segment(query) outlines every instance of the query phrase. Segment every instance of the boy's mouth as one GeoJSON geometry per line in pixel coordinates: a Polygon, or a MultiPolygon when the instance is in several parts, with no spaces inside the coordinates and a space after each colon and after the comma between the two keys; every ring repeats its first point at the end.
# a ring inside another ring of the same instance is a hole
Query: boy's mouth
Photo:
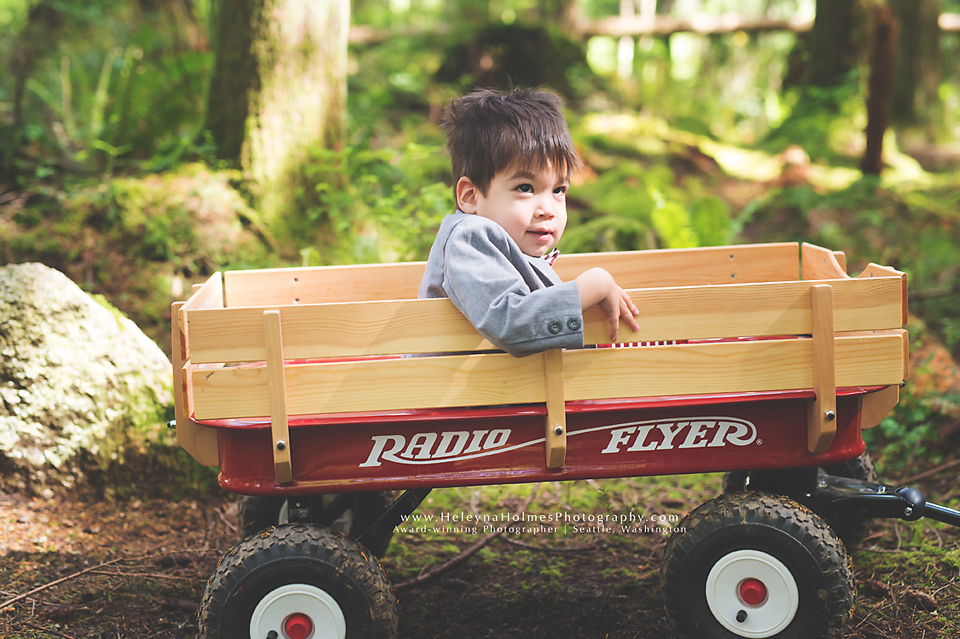
{"type": "Polygon", "coordinates": [[[540,240],[545,240],[552,237],[552,233],[547,230],[538,229],[532,230],[527,232],[536,237],[536,238],[540,240]]]}

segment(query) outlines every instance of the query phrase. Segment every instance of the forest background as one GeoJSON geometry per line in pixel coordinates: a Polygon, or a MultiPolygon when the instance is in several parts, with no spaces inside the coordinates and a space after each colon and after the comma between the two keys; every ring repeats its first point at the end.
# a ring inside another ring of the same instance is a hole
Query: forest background
{"type": "MultiPolygon", "coordinates": [[[[425,259],[439,220],[453,209],[449,168],[437,122],[444,103],[476,86],[543,86],[562,95],[576,144],[587,165],[569,193],[570,222],[560,249],[570,252],[688,247],[759,241],[807,241],[846,252],[852,274],[872,260],[909,273],[914,350],[930,339],[957,358],[960,348],[960,0],[389,0],[258,1],[174,0],[0,0],[0,263],[41,262],[62,271],[89,293],[100,294],[132,319],[168,353],[169,304],[217,270],[425,259]],[[276,51],[285,20],[305,34],[292,54],[276,51]],[[267,73],[267,62],[299,68],[296,80],[267,73]]],[[[904,456],[937,452],[932,442],[957,430],[956,389],[940,386],[935,396],[904,403],[882,432],[904,456]]]]}
{"type": "MultiPolygon", "coordinates": [[[[851,275],[874,261],[909,273],[914,377],[895,412],[866,437],[886,478],[903,479],[954,461],[960,429],[960,387],[954,362],[960,355],[960,0],[315,0],[0,0],[0,264],[39,261],[59,270],[130,317],[169,354],[169,305],[217,270],[425,259],[441,217],[453,210],[449,166],[437,124],[443,104],[476,86],[539,86],[560,93],[584,169],[571,188],[563,252],[673,248],[767,241],[806,241],[846,252],[851,275]],[[293,24],[304,33],[290,59],[277,36],[293,24]],[[299,81],[281,75],[285,67],[298,67],[299,81]]],[[[938,494],[950,504],[960,489],[951,482],[938,494]]]]}

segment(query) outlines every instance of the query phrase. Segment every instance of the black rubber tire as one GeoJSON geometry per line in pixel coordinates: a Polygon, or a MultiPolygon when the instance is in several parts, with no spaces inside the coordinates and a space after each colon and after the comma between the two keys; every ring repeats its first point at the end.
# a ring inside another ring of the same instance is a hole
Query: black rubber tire
{"type": "MultiPolygon", "coordinates": [[[[395,597],[379,562],[355,541],[332,529],[305,524],[290,524],[271,529],[237,544],[221,560],[204,591],[199,611],[200,639],[248,639],[253,612],[263,598],[280,587],[290,584],[306,584],[321,589],[333,598],[345,617],[347,639],[393,639],[397,637],[398,616],[395,597]]],[[[313,639],[327,639],[316,635],[313,639]]]]}
{"type": "MultiPolygon", "coordinates": [[[[858,509],[844,514],[824,518],[828,524],[841,539],[846,547],[851,550],[857,547],[862,542],[874,520],[858,509]]],[[[873,461],[868,452],[860,456],[843,463],[824,467],[820,469],[827,474],[839,477],[875,482],[879,482],[879,477],[873,461]]],[[[741,470],[724,473],[722,483],[723,494],[732,494],[746,490],[746,485],[749,471],[741,470]]]]}
{"type": "MultiPolygon", "coordinates": [[[[312,522],[328,526],[355,537],[363,532],[386,511],[393,502],[393,492],[377,492],[362,492],[339,496],[348,500],[346,509],[352,511],[352,519],[350,524],[346,526],[335,525],[323,520],[323,512],[312,512],[312,522]]],[[[241,496],[238,505],[238,516],[241,539],[258,533],[268,528],[289,522],[281,519],[281,513],[287,501],[286,497],[271,497],[241,496]]],[[[379,558],[385,556],[393,534],[391,530],[376,536],[365,536],[364,545],[379,558]]],[[[318,497],[313,500],[314,508],[321,501],[318,497]]]]}
{"type": "Polygon", "coordinates": [[[779,639],[841,639],[852,613],[855,589],[851,564],[843,545],[821,518],[801,505],[781,497],[755,492],[744,492],[731,495],[722,495],[698,507],[676,525],[685,531],[671,535],[666,546],[660,579],[668,621],[678,639],[728,639],[743,636],[728,629],[713,615],[707,601],[707,578],[712,568],[731,553],[741,550],[761,551],[777,559],[787,568],[798,589],[798,608],[789,625],[775,635],[779,639]]]}

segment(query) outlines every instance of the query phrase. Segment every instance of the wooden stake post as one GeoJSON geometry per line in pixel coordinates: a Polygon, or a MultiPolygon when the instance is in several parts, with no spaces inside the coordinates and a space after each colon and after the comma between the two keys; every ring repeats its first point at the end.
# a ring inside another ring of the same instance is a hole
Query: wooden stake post
{"type": "Polygon", "coordinates": [[[836,368],[833,313],[833,288],[828,285],[816,285],[811,288],[811,312],[813,359],[813,387],[816,397],[808,403],[808,449],[811,453],[818,454],[827,451],[836,434],[836,368]]]}
{"type": "Polygon", "coordinates": [[[291,460],[291,451],[288,422],[283,350],[280,317],[280,312],[276,310],[263,311],[263,317],[270,402],[270,409],[274,464],[277,481],[282,484],[291,482],[293,478],[291,460]]]}
{"type": "Polygon", "coordinates": [[[547,411],[545,429],[546,464],[548,468],[555,469],[562,467],[565,459],[566,451],[566,430],[563,367],[563,351],[558,348],[543,352],[544,376],[544,390],[547,411]]]}

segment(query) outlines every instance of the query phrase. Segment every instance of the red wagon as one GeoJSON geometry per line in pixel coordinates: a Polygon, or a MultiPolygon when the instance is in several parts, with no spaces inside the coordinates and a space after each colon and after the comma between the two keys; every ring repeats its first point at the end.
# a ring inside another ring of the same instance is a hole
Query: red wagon
{"type": "Polygon", "coordinates": [[[245,271],[216,274],[173,310],[173,339],[178,441],[202,464],[221,467],[220,486],[244,496],[242,522],[252,536],[230,551],[208,583],[201,609],[201,637],[266,639],[395,637],[397,621],[394,597],[374,554],[383,554],[393,528],[435,487],[727,471],[725,494],[693,511],[669,541],[661,577],[668,616],[678,637],[839,637],[852,608],[853,579],[843,542],[852,543],[870,516],[932,517],[960,524],[956,511],[925,503],[918,491],[874,484],[860,432],[877,424],[898,401],[899,388],[908,377],[905,274],[872,263],[856,278],[847,277],[843,254],[805,244],[787,243],[693,249],[561,256],[554,267],[565,281],[596,265],[608,269],[641,309],[639,332],[620,331],[624,344],[605,348],[606,320],[597,308],[584,314],[585,349],[554,351],[519,359],[495,351],[447,300],[416,300],[423,263],[245,271]],[[407,491],[391,505],[382,498],[395,488],[407,491]],[[332,531],[335,521],[353,537],[332,531]]]}

